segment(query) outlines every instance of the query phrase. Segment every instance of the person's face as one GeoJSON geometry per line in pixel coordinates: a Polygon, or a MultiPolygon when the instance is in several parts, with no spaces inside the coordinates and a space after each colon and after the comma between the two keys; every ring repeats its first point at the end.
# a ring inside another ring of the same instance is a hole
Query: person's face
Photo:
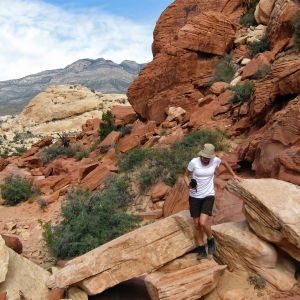
{"type": "Polygon", "coordinates": [[[207,164],[209,164],[210,160],[210,158],[208,158],[201,156],[201,159],[202,163],[206,165],[207,164]]]}

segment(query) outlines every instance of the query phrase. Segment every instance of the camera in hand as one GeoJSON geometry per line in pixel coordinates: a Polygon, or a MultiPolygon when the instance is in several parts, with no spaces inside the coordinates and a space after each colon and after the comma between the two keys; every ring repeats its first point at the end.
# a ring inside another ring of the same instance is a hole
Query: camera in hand
{"type": "Polygon", "coordinates": [[[191,188],[195,188],[197,185],[197,181],[195,179],[191,179],[190,184],[189,184],[191,188]]]}

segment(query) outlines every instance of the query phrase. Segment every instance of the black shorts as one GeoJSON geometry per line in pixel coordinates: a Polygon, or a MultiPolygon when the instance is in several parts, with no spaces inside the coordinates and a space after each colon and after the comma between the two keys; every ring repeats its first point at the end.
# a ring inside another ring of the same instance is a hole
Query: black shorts
{"type": "Polygon", "coordinates": [[[195,198],[190,196],[189,199],[190,213],[193,218],[199,217],[201,213],[211,216],[212,216],[212,211],[215,197],[213,196],[208,196],[204,198],[195,198]]]}

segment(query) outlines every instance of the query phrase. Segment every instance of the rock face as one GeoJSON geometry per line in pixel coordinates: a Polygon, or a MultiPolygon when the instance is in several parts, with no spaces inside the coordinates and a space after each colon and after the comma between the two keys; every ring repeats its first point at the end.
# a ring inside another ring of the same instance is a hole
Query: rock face
{"type": "MultiPolygon", "coordinates": [[[[252,162],[252,167],[258,177],[271,177],[287,181],[295,184],[299,184],[299,173],[298,150],[300,131],[299,113],[300,109],[300,96],[297,96],[296,98],[288,102],[285,108],[279,111],[271,117],[271,114],[269,117],[268,123],[252,135],[241,144],[238,150],[241,159],[252,162]],[[290,157],[286,157],[287,153],[289,153],[290,157]]],[[[269,102],[263,102],[258,106],[262,109],[257,110],[252,108],[252,113],[256,116],[262,115],[263,107],[267,106],[269,102]]],[[[255,108],[255,103],[253,105],[255,108]]]]}
{"type": "Polygon", "coordinates": [[[300,187],[290,183],[273,179],[247,179],[241,183],[231,180],[226,184],[229,191],[237,195],[244,200],[245,206],[245,215],[251,227],[259,238],[275,244],[297,260],[300,261],[300,223],[299,219],[300,207],[300,187]]]}
{"type": "Polygon", "coordinates": [[[89,59],[81,59],[62,69],[52,70],[30,75],[20,79],[9,80],[0,82],[0,100],[1,108],[0,115],[19,114],[28,103],[34,97],[51,85],[80,84],[94,90],[97,90],[107,94],[115,93],[116,94],[125,94],[129,85],[138,74],[145,64],[139,64],[133,61],[124,60],[120,65],[111,61],[100,58],[95,60],[89,59]]]}
{"type": "Polygon", "coordinates": [[[157,222],[141,228],[118,238],[68,262],[65,267],[52,276],[48,283],[48,287],[65,287],[76,283],[90,295],[98,294],[106,289],[131,278],[136,277],[149,272],[197,247],[197,243],[194,236],[193,227],[193,222],[187,210],[174,215],[157,222]],[[144,237],[142,240],[140,236],[144,237]]]}
{"type": "Polygon", "coordinates": [[[172,106],[181,107],[189,113],[195,110],[199,99],[203,97],[198,88],[205,85],[210,79],[206,72],[213,70],[213,60],[211,54],[221,55],[232,49],[235,30],[234,20],[242,15],[244,8],[240,1],[235,0],[225,1],[221,0],[210,3],[204,0],[198,1],[177,0],[164,11],[157,23],[154,32],[154,41],[152,47],[154,60],[148,64],[130,86],[127,94],[129,102],[142,120],[153,120],[157,123],[163,122],[166,117],[165,109],[172,106]]]}

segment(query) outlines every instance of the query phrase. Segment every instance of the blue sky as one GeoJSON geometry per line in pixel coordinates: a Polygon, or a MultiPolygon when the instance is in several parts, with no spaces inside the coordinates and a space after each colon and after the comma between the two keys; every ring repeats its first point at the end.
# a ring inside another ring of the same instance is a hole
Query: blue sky
{"type": "Polygon", "coordinates": [[[174,1],[168,0],[122,0],[102,0],[72,0],[68,1],[50,0],[0,0],[0,81],[19,78],[42,71],[65,67],[76,60],[86,58],[96,59],[101,57],[119,63],[126,59],[144,63],[152,60],[151,47],[155,23],[165,8],[174,1]]]}

